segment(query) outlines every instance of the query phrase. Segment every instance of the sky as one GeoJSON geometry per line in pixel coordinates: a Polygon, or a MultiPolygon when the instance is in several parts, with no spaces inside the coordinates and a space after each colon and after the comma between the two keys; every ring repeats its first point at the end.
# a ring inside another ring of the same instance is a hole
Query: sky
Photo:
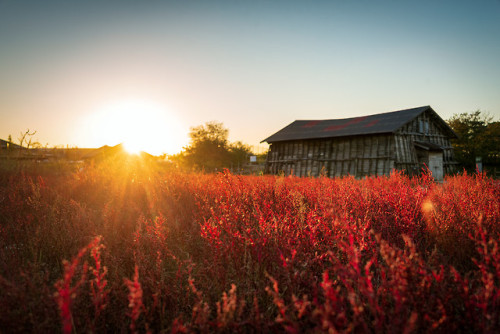
{"type": "Polygon", "coordinates": [[[229,130],[229,141],[241,141],[262,152],[261,141],[296,119],[329,119],[353,117],[429,105],[445,120],[455,114],[481,110],[500,119],[500,0],[452,1],[359,0],[347,1],[248,1],[142,0],[102,1],[0,0],[0,138],[5,139],[10,133],[15,141],[26,129],[38,131],[34,137],[41,145],[91,147],[135,141],[146,149],[175,153],[188,143],[188,128],[210,121],[222,122],[229,130]]]}

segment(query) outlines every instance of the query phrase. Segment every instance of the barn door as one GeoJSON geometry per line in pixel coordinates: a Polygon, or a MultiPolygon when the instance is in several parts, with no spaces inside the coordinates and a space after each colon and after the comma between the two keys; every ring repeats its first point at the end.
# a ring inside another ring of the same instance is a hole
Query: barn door
{"type": "Polygon", "coordinates": [[[441,182],[443,181],[444,174],[443,171],[443,152],[430,151],[429,154],[429,162],[428,167],[436,181],[441,182]]]}
{"type": "Polygon", "coordinates": [[[444,177],[443,158],[443,150],[441,146],[432,143],[426,142],[415,141],[414,143],[416,151],[416,155],[420,166],[425,164],[431,172],[435,180],[442,183],[444,177]]]}

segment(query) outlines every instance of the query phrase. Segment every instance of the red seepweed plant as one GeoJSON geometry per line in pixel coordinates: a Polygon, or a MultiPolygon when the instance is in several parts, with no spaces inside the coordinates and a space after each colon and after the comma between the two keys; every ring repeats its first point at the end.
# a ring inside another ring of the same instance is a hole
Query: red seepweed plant
{"type": "Polygon", "coordinates": [[[101,243],[101,237],[97,237],[99,242],[95,243],[90,250],[92,258],[94,262],[94,266],[89,268],[93,277],[90,281],[91,299],[94,306],[94,322],[98,319],[106,307],[108,302],[109,296],[109,288],[107,287],[108,283],[106,276],[108,271],[106,266],[103,266],[101,260],[101,250],[105,249],[105,245],[101,243]]]}
{"type": "MultiPolygon", "coordinates": [[[[101,237],[96,237],[86,246],[81,249],[71,262],[64,260],[63,263],[64,269],[63,278],[56,282],[55,286],[57,291],[54,295],[59,308],[63,333],[71,333],[72,331],[73,322],[71,309],[73,300],[76,298],[79,287],[85,282],[88,269],[88,263],[84,262],[80,272],[80,277],[74,285],[73,282],[79,268],[80,262],[85,254],[89,249],[94,250],[99,244],[101,240],[101,237]]],[[[105,285],[102,281],[103,276],[100,276],[99,283],[103,290],[105,285]]]]}
{"type": "Polygon", "coordinates": [[[144,311],[143,296],[143,292],[142,287],[139,281],[139,276],[138,267],[136,264],[135,268],[133,280],[125,279],[125,283],[129,290],[128,299],[129,302],[128,307],[131,309],[127,315],[131,318],[130,329],[133,333],[137,333],[137,321],[140,315],[144,311]]]}
{"type": "Polygon", "coordinates": [[[482,175],[464,175],[448,177],[443,184],[434,184],[429,175],[410,178],[401,173],[359,180],[349,177],[335,179],[262,176],[239,176],[228,173],[206,174],[159,170],[134,161],[120,163],[109,162],[86,167],[79,172],[53,176],[1,176],[6,182],[0,183],[0,294],[0,327],[7,332],[143,332],[374,332],[397,333],[426,332],[500,332],[500,250],[500,183],[482,175]],[[60,276],[61,254],[75,254],[68,257],[60,276]],[[88,236],[103,235],[89,242],[88,236]]]}

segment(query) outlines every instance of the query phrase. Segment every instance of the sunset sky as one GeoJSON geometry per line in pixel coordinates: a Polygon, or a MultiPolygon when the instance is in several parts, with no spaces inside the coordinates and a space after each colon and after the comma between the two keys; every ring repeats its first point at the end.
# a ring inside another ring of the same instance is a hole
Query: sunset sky
{"type": "Polygon", "coordinates": [[[459,1],[363,1],[161,1],[157,0],[83,1],[0,0],[0,138],[5,139],[10,133],[15,140],[26,129],[38,131],[35,137],[41,144],[87,147],[115,144],[136,138],[146,151],[174,153],[186,145],[189,127],[214,120],[222,122],[230,131],[230,140],[254,145],[296,119],[322,119],[351,117],[427,105],[431,105],[442,118],[448,119],[455,113],[469,112],[480,109],[498,118],[500,114],[500,0],[459,1]]]}

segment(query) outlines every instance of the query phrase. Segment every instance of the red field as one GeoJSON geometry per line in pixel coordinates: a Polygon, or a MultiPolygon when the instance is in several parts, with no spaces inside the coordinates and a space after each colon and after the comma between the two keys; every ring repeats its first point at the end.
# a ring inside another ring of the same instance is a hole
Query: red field
{"type": "Polygon", "coordinates": [[[359,332],[396,333],[429,332],[500,332],[500,184],[481,175],[450,177],[442,185],[434,184],[428,175],[414,180],[400,174],[363,180],[341,179],[189,174],[161,171],[136,159],[87,167],[79,172],[57,173],[38,172],[33,169],[0,171],[0,332],[64,332],[68,333],[107,332],[359,332]]]}

